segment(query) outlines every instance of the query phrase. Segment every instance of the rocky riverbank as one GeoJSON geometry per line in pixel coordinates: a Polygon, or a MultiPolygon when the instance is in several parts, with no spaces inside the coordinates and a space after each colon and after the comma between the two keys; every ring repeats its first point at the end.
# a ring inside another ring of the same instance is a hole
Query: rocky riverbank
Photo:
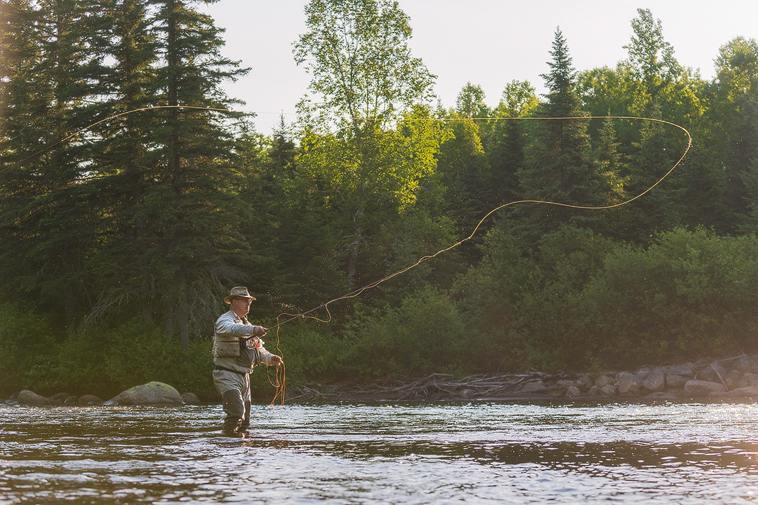
{"type": "Polygon", "coordinates": [[[383,384],[363,385],[343,383],[323,385],[313,384],[296,387],[288,392],[286,401],[295,403],[317,401],[501,401],[513,400],[604,398],[681,400],[726,397],[758,397],[758,355],[743,355],[726,359],[657,367],[642,367],[634,371],[618,371],[592,374],[568,372],[546,373],[532,370],[521,373],[470,376],[458,379],[451,375],[435,374],[410,381],[396,381],[383,384]]]}
{"type": "Polygon", "coordinates": [[[199,398],[193,393],[187,392],[181,394],[174,388],[167,384],[156,381],[133,387],[106,401],[92,395],[76,396],[61,392],[47,398],[29,390],[22,390],[11,398],[21,405],[73,405],[167,405],[200,404],[199,398]]]}
{"type": "MultiPolygon", "coordinates": [[[[505,401],[512,400],[621,398],[626,399],[660,399],[681,400],[728,397],[758,397],[758,355],[742,355],[725,359],[667,366],[642,367],[634,371],[611,371],[593,374],[569,372],[548,373],[531,370],[519,373],[475,375],[459,378],[446,374],[433,374],[427,377],[390,381],[380,384],[334,383],[301,385],[287,391],[286,403],[348,401],[505,401]]],[[[61,393],[46,398],[26,389],[13,397],[21,405],[166,405],[199,404],[198,396],[188,392],[181,394],[169,385],[158,382],[151,382],[125,391],[107,401],[88,395],[78,397],[61,393]]]]}

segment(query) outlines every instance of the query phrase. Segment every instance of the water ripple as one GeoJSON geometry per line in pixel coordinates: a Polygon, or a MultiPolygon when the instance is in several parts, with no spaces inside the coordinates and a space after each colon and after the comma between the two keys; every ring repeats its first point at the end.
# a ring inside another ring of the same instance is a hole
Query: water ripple
{"type": "Polygon", "coordinates": [[[122,407],[23,407],[10,403],[0,404],[0,503],[225,503],[509,503],[518,504],[555,502],[748,503],[758,494],[757,405],[740,402],[632,404],[617,403],[555,404],[355,405],[344,404],[253,407],[251,438],[231,439],[220,436],[219,428],[223,413],[218,404],[172,408],[122,407]]]}

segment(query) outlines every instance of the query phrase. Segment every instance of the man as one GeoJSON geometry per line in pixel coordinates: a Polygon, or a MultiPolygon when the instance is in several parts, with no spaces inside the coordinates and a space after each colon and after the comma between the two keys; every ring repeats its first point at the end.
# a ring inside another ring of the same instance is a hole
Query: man
{"type": "Polygon", "coordinates": [[[267,328],[250,324],[246,317],[254,297],[250,296],[246,287],[240,286],[231,289],[230,293],[223,301],[231,306],[231,310],[219,317],[215,324],[213,352],[215,366],[213,373],[214,384],[222,397],[224,411],[226,415],[224,423],[224,433],[229,436],[242,437],[249,426],[251,402],[249,376],[255,366],[261,363],[277,366],[283,363],[281,357],[270,353],[263,346],[263,341],[259,339],[268,332],[267,328]]]}

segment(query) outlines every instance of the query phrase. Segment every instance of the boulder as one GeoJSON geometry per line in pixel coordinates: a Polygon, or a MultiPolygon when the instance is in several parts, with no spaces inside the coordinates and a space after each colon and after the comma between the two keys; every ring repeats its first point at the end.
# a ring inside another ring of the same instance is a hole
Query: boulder
{"type": "Polygon", "coordinates": [[[753,373],[749,372],[745,372],[739,380],[737,384],[737,388],[744,388],[749,387],[758,386],[758,374],[753,373]]]}
{"type": "MultiPolygon", "coordinates": [[[[200,400],[194,393],[190,392],[186,392],[181,394],[181,396],[185,404],[192,405],[196,405],[200,404],[200,400]]],[[[472,398],[474,391],[469,389],[465,389],[459,393],[465,398],[472,398]]]]}
{"type": "Polygon", "coordinates": [[[675,375],[690,378],[694,378],[694,373],[693,369],[694,367],[688,364],[684,364],[682,365],[678,365],[666,367],[664,369],[664,373],[667,375],[675,375]]]}
{"type": "Polygon", "coordinates": [[[637,396],[642,386],[642,382],[636,374],[626,372],[622,372],[616,375],[618,394],[621,396],[637,396]]]}
{"type": "Polygon", "coordinates": [[[758,374],[758,356],[742,356],[735,362],[733,368],[745,374],[745,373],[758,374]]]}
{"type": "Polygon", "coordinates": [[[183,399],[176,389],[169,385],[164,383],[154,381],[149,383],[133,387],[121,393],[115,397],[105,402],[104,405],[171,405],[184,404],[183,399]]]}
{"type": "Polygon", "coordinates": [[[99,397],[92,395],[84,395],[78,398],[78,403],[85,405],[102,405],[103,401],[99,397]]]}
{"type": "Polygon", "coordinates": [[[571,386],[567,387],[565,394],[566,397],[574,397],[578,396],[582,394],[580,389],[576,386],[571,386]]]}
{"type": "Polygon", "coordinates": [[[616,381],[611,377],[607,375],[602,375],[595,380],[595,385],[601,388],[608,385],[614,385],[616,381]]]}
{"type": "Polygon", "coordinates": [[[601,393],[601,388],[595,385],[592,385],[587,392],[588,394],[593,396],[600,395],[601,393]]]}
{"type": "Polygon", "coordinates": [[[642,367],[637,370],[633,373],[637,376],[642,380],[643,379],[652,371],[652,369],[648,367],[642,367]]]}
{"type": "Polygon", "coordinates": [[[608,384],[600,388],[600,391],[601,395],[606,396],[616,396],[618,393],[617,387],[612,384],[608,384]]]}
{"type": "Polygon", "coordinates": [[[684,387],[684,395],[691,397],[706,397],[715,392],[725,392],[726,388],[720,383],[693,379],[687,382],[684,387]]]}
{"type": "Polygon", "coordinates": [[[20,405],[54,405],[62,403],[56,400],[52,400],[37,394],[29,390],[23,390],[18,393],[17,400],[20,405]]]}
{"type": "Polygon", "coordinates": [[[547,386],[542,382],[544,381],[537,379],[539,380],[532,380],[525,383],[519,390],[519,392],[526,393],[542,393],[548,390],[547,386]]]}
{"type": "Polygon", "coordinates": [[[725,378],[727,374],[727,371],[721,363],[714,361],[708,365],[702,370],[697,374],[696,379],[703,381],[712,382],[717,382],[721,383],[725,378]]]}
{"type": "Polygon", "coordinates": [[[686,383],[689,379],[686,377],[679,375],[666,375],[666,388],[683,388],[686,383]]]}
{"type": "Polygon", "coordinates": [[[646,377],[642,381],[642,386],[644,390],[654,393],[664,391],[666,382],[666,377],[663,371],[657,369],[648,373],[646,377]]]}
{"type": "Polygon", "coordinates": [[[589,390],[594,384],[594,382],[589,374],[583,374],[578,377],[576,383],[577,387],[582,390],[585,391],[589,390]]]}

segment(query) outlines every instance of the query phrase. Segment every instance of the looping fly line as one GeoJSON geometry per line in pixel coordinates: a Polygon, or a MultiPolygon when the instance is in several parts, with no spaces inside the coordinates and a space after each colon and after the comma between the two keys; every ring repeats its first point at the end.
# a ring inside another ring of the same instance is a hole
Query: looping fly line
{"type": "MultiPolygon", "coordinates": [[[[692,138],[688,130],[681,126],[665,120],[625,116],[583,117],[512,118],[468,118],[459,120],[561,120],[584,119],[618,119],[641,120],[656,122],[673,126],[682,130],[688,136],[688,143],[684,152],[674,165],[660,178],[651,186],[639,194],[627,200],[612,205],[600,206],[585,206],[549,201],[529,199],[514,201],[503,204],[493,209],[481,218],[474,228],[471,234],[455,243],[432,254],[421,257],[417,262],[387,276],[334,299],[328,301],[312,309],[298,314],[282,313],[277,316],[277,324],[271,328],[276,328],[288,322],[301,318],[308,318],[323,322],[329,322],[332,316],[327,307],[334,302],[359,296],[365,291],[373,288],[420,265],[421,263],[457,247],[475,236],[483,222],[493,214],[503,208],[515,205],[528,203],[550,205],[582,210],[606,210],[620,207],[628,204],[640,198],[650,192],[671,174],[681,163],[686,156],[692,145],[692,138]],[[307,315],[323,308],[327,313],[327,320],[307,315]],[[279,323],[279,318],[283,316],[291,317],[279,323]]],[[[419,119],[410,121],[455,121],[458,119],[419,119]]]]}
{"type": "MultiPolygon", "coordinates": [[[[578,117],[502,118],[420,119],[412,119],[400,121],[446,121],[487,120],[569,120],[612,119],[640,120],[660,123],[676,127],[683,131],[687,135],[688,141],[687,146],[682,155],[670,169],[651,186],[637,195],[627,200],[612,205],[598,206],[586,206],[540,200],[528,199],[509,202],[494,208],[481,218],[469,235],[455,243],[432,254],[423,256],[416,262],[383,278],[363,286],[343,295],[323,303],[315,308],[298,314],[282,313],[277,316],[277,324],[271,328],[276,328],[277,350],[281,353],[279,346],[279,328],[284,324],[297,319],[312,319],[326,323],[330,322],[332,317],[329,309],[329,305],[338,301],[353,298],[395,277],[403,274],[425,262],[461,245],[474,237],[484,221],[496,212],[504,208],[519,204],[537,204],[550,205],[581,210],[605,210],[617,208],[628,204],[642,197],[651,191],[670,175],[682,162],[691,148],[692,142],[692,137],[687,129],[677,124],[665,120],[630,116],[605,116],[601,117],[579,116],[578,117]],[[325,310],[327,315],[326,319],[307,315],[321,309],[325,310]],[[289,316],[289,320],[279,321],[282,316],[289,316]]],[[[276,388],[276,394],[271,403],[272,405],[279,397],[282,404],[284,403],[284,371],[282,366],[281,377],[278,368],[275,382],[268,381],[276,388]]],[[[358,120],[369,120],[362,118],[354,118],[358,120]]]]}
{"type": "MultiPolygon", "coordinates": [[[[549,205],[580,210],[605,210],[617,208],[628,204],[646,195],[665,180],[682,162],[692,146],[692,137],[687,129],[677,124],[665,120],[630,116],[604,116],[600,117],[584,116],[569,117],[500,117],[445,119],[434,118],[404,119],[399,122],[466,121],[477,121],[526,120],[539,121],[552,120],[557,121],[603,119],[628,120],[639,120],[659,123],[675,127],[687,134],[688,142],[683,154],[670,169],[651,186],[634,197],[615,204],[602,206],[586,206],[541,200],[528,199],[509,202],[496,207],[481,218],[470,234],[457,242],[432,254],[423,256],[413,264],[345,294],[330,300],[310,310],[296,314],[283,312],[276,317],[277,324],[268,329],[276,328],[276,350],[281,354],[279,347],[279,329],[282,325],[297,319],[311,319],[326,323],[330,322],[332,318],[329,305],[338,301],[354,298],[368,290],[374,288],[391,279],[407,272],[423,263],[459,246],[473,238],[477,233],[483,222],[496,212],[504,208],[520,204],[536,204],[549,205]],[[325,319],[308,315],[322,309],[328,314],[325,319]],[[289,316],[283,321],[279,320],[285,316],[289,316]]],[[[17,163],[21,163],[73,138],[98,125],[129,114],[160,109],[180,109],[213,111],[231,114],[245,114],[227,109],[201,106],[169,105],[134,109],[110,116],[94,123],[26,157],[17,163]]],[[[283,405],[285,397],[285,382],[284,363],[277,367],[275,381],[268,380],[277,390],[271,405],[279,398],[283,405]]],[[[369,118],[352,118],[356,121],[375,121],[369,118]]]]}

